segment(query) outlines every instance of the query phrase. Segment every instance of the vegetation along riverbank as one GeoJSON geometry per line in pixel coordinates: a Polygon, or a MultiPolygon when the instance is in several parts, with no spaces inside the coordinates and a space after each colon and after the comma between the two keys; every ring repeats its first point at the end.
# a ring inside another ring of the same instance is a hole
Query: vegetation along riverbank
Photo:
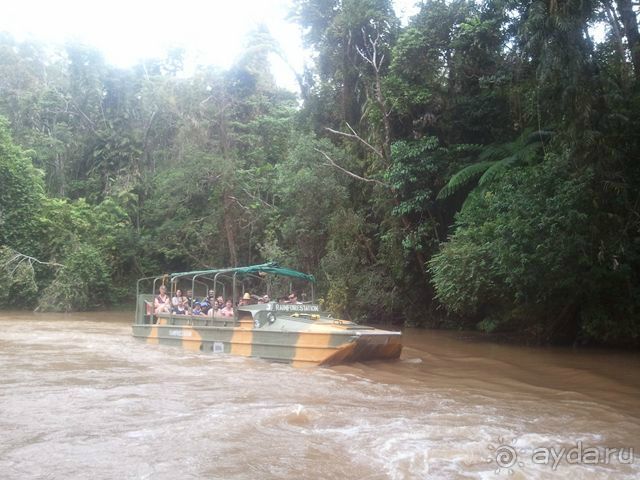
{"type": "Polygon", "coordinates": [[[133,301],[136,279],[154,272],[197,270],[277,261],[317,276],[319,297],[336,313],[349,312],[354,320],[469,329],[522,336],[537,342],[595,343],[638,347],[640,341],[640,41],[636,10],[630,0],[580,2],[427,0],[407,23],[398,20],[390,0],[297,0],[290,20],[300,25],[313,60],[299,76],[299,94],[277,87],[270,70],[270,58],[280,50],[266,28],[256,28],[248,38],[246,51],[227,69],[202,66],[188,71],[183,68],[184,52],[177,49],[128,69],[112,67],[96,50],[73,42],[59,46],[0,36],[0,307],[66,311],[98,308],[133,301]]]}

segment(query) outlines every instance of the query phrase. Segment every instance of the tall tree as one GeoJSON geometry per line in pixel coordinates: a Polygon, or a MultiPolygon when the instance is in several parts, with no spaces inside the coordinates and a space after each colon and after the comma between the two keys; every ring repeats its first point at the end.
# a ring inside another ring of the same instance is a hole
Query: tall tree
{"type": "Polygon", "coordinates": [[[640,79],[640,35],[638,27],[637,15],[633,8],[633,4],[631,0],[616,0],[617,6],[621,21],[624,27],[624,32],[627,39],[627,43],[630,55],[634,68],[636,79],[640,79]]]}

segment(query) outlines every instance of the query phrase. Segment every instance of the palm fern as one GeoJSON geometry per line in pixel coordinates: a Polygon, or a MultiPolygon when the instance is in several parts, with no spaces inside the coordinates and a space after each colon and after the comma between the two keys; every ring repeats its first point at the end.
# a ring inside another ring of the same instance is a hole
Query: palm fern
{"type": "Polygon", "coordinates": [[[516,165],[529,165],[543,158],[540,154],[545,141],[552,136],[552,132],[546,131],[533,131],[528,130],[514,141],[509,143],[486,146],[478,157],[478,162],[465,167],[452,176],[448,183],[438,194],[437,199],[446,199],[475,181],[479,187],[484,187],[503,174],[506,169],[516,165]]]}

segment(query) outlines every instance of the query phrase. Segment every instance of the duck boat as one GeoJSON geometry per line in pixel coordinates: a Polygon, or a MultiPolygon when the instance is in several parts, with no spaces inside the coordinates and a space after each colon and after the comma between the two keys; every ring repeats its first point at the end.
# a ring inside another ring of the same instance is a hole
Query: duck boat
{"type": "Polygon", "coordinates": [[[402,351],[401,332],[383,330],[338,318],[325,311],[315,301],[315,277],[272,263],[245,267],[175,273],[170,275],[141,278],[137,284],[137,299],[135,320],[132,326],[133,336],[149,343],[180,346],[190,350],[218,354],[227,354],[254,357],[301,366],[330,365],[360,361],[397,359],[402,351]],[[223,316],[216,311],[208,315],[198,315],[191,307],[183,314],[172,312],[157,313],[154,308],[155,295],[162,284],[174,294],[182,286],[194,293],[202,291],[205,297],[212,295],[227,298],[227,292],[234,299],[260,298],[260,303],[234,304],[232,315],[223,316]],[[290,300],[293,294],[280,296],[280,301],[275,301],[277,288],[292,291],[303,282],[310,290],[310,301],[305,291],[302,295],[302,301],[290,300]],[[140,293],[143,282],[152,283],[152,293],[140,293]],[[268,297],[251,297],[249,291],[266,291],[268,297]]]}

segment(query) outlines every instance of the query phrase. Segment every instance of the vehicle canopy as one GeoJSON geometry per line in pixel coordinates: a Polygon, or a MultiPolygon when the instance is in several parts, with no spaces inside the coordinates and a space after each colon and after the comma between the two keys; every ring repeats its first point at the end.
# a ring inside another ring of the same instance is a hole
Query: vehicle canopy
{"type": "Polygon", "coordinates": [[[307,274],[287,268],[279,266],[277,262],[270,262],[264,264],[242,267],[184,272],[170,274],[172,279],[180,277],[209,275],[220,273],[232,274],[241,277],[253,274],[268,273],[276,275],[301,279],[314,283],[316,282],[314,275],[307,274]]]}

